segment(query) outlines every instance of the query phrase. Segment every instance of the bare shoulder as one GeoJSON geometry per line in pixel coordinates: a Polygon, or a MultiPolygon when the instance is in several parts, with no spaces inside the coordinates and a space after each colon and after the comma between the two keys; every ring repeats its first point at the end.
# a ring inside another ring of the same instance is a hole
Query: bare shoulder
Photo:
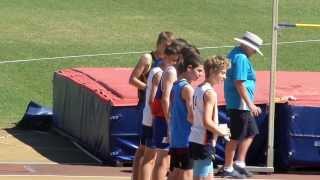
{"type": "Polygon", "coordinates": [[[216,101],[217,97],[217,93],[213,90],[207,90],[204,94],[204,99],[207,100],[214,102],[216,101]]]}
{"type": "Polygon", "coordinates": [[[187,85],[185,85],[182,90],[182,93],[186,95],[189,95],[187,94],[191,95],[190,94],[193,95],[194,91],[193,87],[189,84],[187,85]]]}
{"type": "Polygon", "coordinates": [[[167,67],[166,72],[169,74],[173,74],[173,75],[177,74],[176,68],[172,66],[168,66],[170,67],[167,67]]]}
{"type": "Polygon", "coordinates": [[[139,60],[134,69],[134,73],[135,73],[139,76],[145,71],[149,70],[151,66],[152,61],[152,57],[151,54],[146,53],[142,55],[139,60]]]}
{"type": "Polygon", "coordinates": [[[146,65],[150,65],[152,61],[152,57],[150,53],[147,53],[143,54],[140,58],[140,62],[146,65]]]}
{"type": "MultiPolygon", "coordinates": [[[[161,78],[162,76],[163,71],[156,71],[154,75],[154,78],[161,78]]],[[[151,69],[154,70],[156,69],[151,69]]]]}
{"type": "Polygon", "coordinates": [[[193,87],[189,84],[187,85],[185,85],[183,89],[188,92],[194,92],[194,91],[193,87]]]}
{"type": "Polygon", "coordinates": [[[164,73],[164,79],[170,80],[172,81],[176,81],[177,79],[177,73],[175,68],[171,66],[167,68],[164,73]]]}

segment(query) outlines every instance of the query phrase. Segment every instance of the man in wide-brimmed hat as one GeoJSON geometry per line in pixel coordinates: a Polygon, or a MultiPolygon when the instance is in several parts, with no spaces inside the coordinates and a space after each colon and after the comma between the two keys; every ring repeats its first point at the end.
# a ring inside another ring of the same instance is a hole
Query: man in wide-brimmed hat
{"type": "Polygon", "coordinates": [[[246,169],[245,159],[247,152],[254,138],[259,132],[256,122],[254,117],[259,115],[261,113],[261,109],[254,104],[254,98],[256,83],[256,74],[250,59],[251,56],[257,53],[263,55],[259,48],[262,45],[263,41],[260,37],[250,32],[246,32],[242,38],[233,38],[241,44],[232,49],[228,56],[231,63],[231,67],[227,72],[227,78],[224,85],[224,93],[228,111],[230,118],[230,122],[231,137],[229,142],[227,143],[225,151],[225,162],[222,174],[223,176],[235,178],[242,178],[251,177],[253,174],[246,169]],[[236,161],[234,163],[233,161],[237,149],[236,161]]]}

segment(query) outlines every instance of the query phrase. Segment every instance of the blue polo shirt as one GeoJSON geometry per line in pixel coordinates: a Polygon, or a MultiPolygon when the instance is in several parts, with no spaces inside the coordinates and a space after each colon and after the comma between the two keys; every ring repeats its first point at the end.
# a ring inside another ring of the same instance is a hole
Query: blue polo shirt
{"type": "Polygon", "coordinates": [[[240,80],[244,82],[244,85],[247,91],[248,96],[252,102],[254,101],[254,97],[256,85],[256,74],[251,62],[251,61],[240,47],[235,47],[235,48],[231,50],[231,51],[227,57],[228,57],[231,63],[231,68],[227,70],[227,72],[226,76],[227,76],[226,80],[224,84],[224,94],[227,106],[227,109],[249,110],[245,102],[240,96],[237,90],[236,91],[235,82],[236,80],[240,80]]]}

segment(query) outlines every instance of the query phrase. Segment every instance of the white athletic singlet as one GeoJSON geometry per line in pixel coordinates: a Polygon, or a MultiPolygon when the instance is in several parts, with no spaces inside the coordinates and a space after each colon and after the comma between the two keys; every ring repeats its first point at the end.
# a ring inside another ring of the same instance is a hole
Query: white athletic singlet
{"type": "MultiPolygon", "coordinates": [[[[193,124],[191,128],[191,132],[189,137],[189,141],[192,142],[200,144],[205,144],[209,143],[215,146],[215,143],[217,136],[213,136],[213,141],[209,142],[208,143],[207,134],[207,129],[205,128],[203,124],[204,114],[204,93],[210,90],[211,91],[216,94],[215,90],[213,88],[209,83],[206,83],[201,86],[197,87],[194,93],[193,104],[194,116],[194,120],[193,124]]],[[[214,106],[215,109],[214,114],[215,119],[217,124],[218,124],[218,113],[217,102],[214,106]]]]}
{"type": "Polygon", "coordinates": [[[161,68],[159,67],[155,67],[151,69],[148,76],[146,86],[147,86],[146,88],[145,105],[143,111],[143,118],[142,123],[143,125],[151,127],[152,125],[152,116],[151,109],[149,105],[149,99],[151,91],[152,82],[154,75],[158,73],[162,73],[163,72],[161,68]]]}

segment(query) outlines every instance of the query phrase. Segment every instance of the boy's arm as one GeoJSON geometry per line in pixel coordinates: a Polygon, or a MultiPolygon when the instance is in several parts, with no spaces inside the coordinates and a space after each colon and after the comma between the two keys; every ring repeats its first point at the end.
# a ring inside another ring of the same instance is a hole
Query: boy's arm
{"type": "Polygon", "coordinates": [[[168,122],[169,119],[169,113],[170,99],[170,95],[172,88],[173,84],[176,80],[176,78],[175,74],[170,71],[166,71],[163,75],[163,79],[162,83],[163,87],[163,92],[161,100],[161,104],[164,114],[165,117],[168,122]]]}
{"type": "Polygon", "coordinates": [[[162,72],[159,72],[157,73],[153,76],[151,88],[150,92],[149,101],[150,102],[147,102],[149,105],[151,107],[155,97],[158,87],[161,77],[162,72]]]}
{"type": "Polygon", "coordinates": [[[206,91],[204,94],[204,116],[203,123],[206,129],[207,129],[213,133],[216,133],[220,135],[221,136],[225,136],[230,134],[229,129],[227,128],[219,128],[218,124],[215,123],[215,120],[211,119],[216,116],[213,116],[215,109],[214,107],[217,102],[217,94],[212,91],[206,91]]]}
{"type": "Polygon", "coordinates": [[[146,87],[146,83],[140,80],[139,77],[144,73],[145,69],[150,67],[152,59],[151,55],[149,54],[145,54],[140,57],[139,61],[133,70],[130,76],[129,80],[129,84],[130,84],[138,88],[139,89],[144,90],[146,87]]]}
{"type": "Polygon", "coordinates": [[[185,85],[187,86],[183,87],[182,92],[182,97],[185,102],[187,109],[187,114],[188,112],[187,118],[188,116],[188,120],[192,125],[193,123],[194,118],[193,109],[193,96],[194,92],[193,88],[189,85],[185,85]]]}

